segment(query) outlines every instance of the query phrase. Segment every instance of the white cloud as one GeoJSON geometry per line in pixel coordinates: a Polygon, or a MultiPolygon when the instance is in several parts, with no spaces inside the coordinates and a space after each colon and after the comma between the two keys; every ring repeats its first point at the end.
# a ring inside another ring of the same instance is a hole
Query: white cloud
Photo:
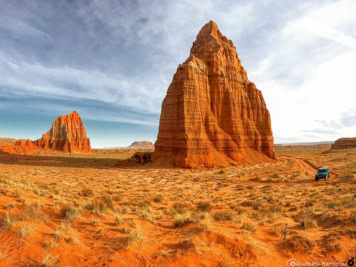
{"type": "Polygon", "coordinates": [[[118,106],[151,113],[157,113],[156,103],[157,99],[151,95],[150,88],[137,81],[121,77],[111,77],[104,73],[94,70],[82,70],[66,66],[60,67],[50,67],[44,66],[38,63],[18,62],[0,57],[0,67],[3,67],[2,75],[3,77],[0,81],[0,86],[12,88],[12,93],[16,92],[21,94],[55,96],[63,96],[80,99],[86,98],[87,99],[98,100],[114,104],[118,106]]]}

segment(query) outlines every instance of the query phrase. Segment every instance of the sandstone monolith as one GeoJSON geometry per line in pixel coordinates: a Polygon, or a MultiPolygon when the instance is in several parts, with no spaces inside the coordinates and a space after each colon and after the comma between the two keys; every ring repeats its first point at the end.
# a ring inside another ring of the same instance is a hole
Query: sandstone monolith
{"type": "Polygon", "coordinates": [[[179,167],[197,168],[206,167],[221,167],[236,164],[244,164],[266,162],[271,161],[276,158],[274,150],[273,138],[270,115],[261,92],[256,87],[254,83],[250,82],[237,54],[236,49],[232,41],[223,36],[214,22],[210,21],[202,28],[193,44],[188,59],[179,66],[168,89],[167,94],[162,104],[159,131],[152,159],[159,165],[171,165],[179,167]]]}

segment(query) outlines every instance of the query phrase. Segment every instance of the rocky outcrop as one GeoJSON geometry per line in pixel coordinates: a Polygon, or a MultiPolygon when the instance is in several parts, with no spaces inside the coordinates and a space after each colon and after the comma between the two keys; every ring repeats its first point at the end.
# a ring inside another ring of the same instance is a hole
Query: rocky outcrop
{"type": "Polygon", "coordinates": [[[52,127],[48,132],[43,135],[41,139],[34,141],[35,145],[43,149],[47,150],[51,150],[67,152],[71,153],[76,152],[91,153],[91,147],[89,138],[87,138],[85,128],[83,123],[79,115],[75,110],[70,115],[60,116],[53,122],[52,127]]]}
{"type": "Polygon", "coordinates": [[[139,142],[134,142],[128,147],[132,148],[136,148],[149,149],[153,149],[154,147],[153,143],[148,141],[137,141],[139,142]]]}
{"type": "Polygon", "coordinates": [[[9,145],[14,145],[16,143],[16,139],[10,138],[0,138],[0,146],[9,145]]]}
{"type": "Polygon", "coordinates": [[[154,161],[162,165],[169,163],[175,166],[192,168],[226,166],[237,163],[242,164],[269,161],[275,159],[273,140],[270,115],[263,98],[262,94],[248,78],[245,70],[242,66],[233,43],[221,34],[216,24],[212,20],[201,29],[191,49],[189,58],[179,66],[168,89],[167,94],[162,104],[162,108],[158,135],[153,156],[154,161]]]}
{"type": "Polygon", "coordinates": [[[91,148],[90,141],[87,137],[84,125],[79,115],[75,110],[70,115],[60,116],[53,122],[52,128],[47,133],[43,134],[42,138],[35,141],[24,139],[16,140],[14,145],[6,145],[0,146],[0,153],[17,154],[32,154],[43,150],[50,151],[59,151],[69,153],[77,152],[84,153],[91,153],[91,148]]]}
{"type": "Polygon", "coordinates": [[[17,154],[21,155],[26,154],[33,154],[39,152],[41,149],[37,146],[36,146],[32,140],[24,139],[20,139],[15,141],[15,144],[10,145],[6,145],[0,146],[0,153],[13,154],[17,154]]]}
{"type": "Polygon", "coordinates": [[[335,141],[331,148],[332,150],[339,149],[345,149],[356,148],[356,137],[354,138],[341,138],[335,141]]]}

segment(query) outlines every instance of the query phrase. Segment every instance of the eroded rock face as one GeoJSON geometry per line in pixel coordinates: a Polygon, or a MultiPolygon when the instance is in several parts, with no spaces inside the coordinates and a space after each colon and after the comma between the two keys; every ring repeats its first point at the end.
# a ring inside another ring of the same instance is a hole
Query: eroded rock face
{"type": "Polygon", "coordinates": [[[11,145],[0,145],[0,153],[17,154],[31,154],[36,153],[42,150],[51,151],[59,151],[69,153],[77,152],[86,153],[91,153],[91,148],[90,141],[87,137],[84,125],[79,115],[75,110],[70,115],[60,116],[53,122],[52,128],[47,133],[43,134],[42,138],[34,141],[26,139],[21,139],[17,140],[11,145]]]}
{"type": "Polygon", "coordinates": [[[356,148],[356,137],[354,138],[341,138],[335,141],[336,142],[332,145],[331,149],[345,149],[356,148]]]}
{"type": "Polygon", "coordinates": [[[48,149],[57,151],[70,152],[68,153],[78,152],[91,153],[91,147],[89,138],[87,138],[85,128],[83,123],[79,115],[75,110],[72,113],[68,115],[60,116],[53,122],[52,127],[47,133],[43,134],[42,138],[34,141],[35,145],[43,149],[48,149]]]}
{"type": "Polygon", "coordinates": [[[169,162],[175,166],[196,168],[205,167],[228,166],[235,163],[243,164],[270,161],[275,158],[270,115],[265,103],[261,92],[248,80],[246,71],[242,66],[233,43],[221,34],[216,24],[211,21],[201,29],[191,49],[189,58],[182,64],[178,68],[169,87],[162,106],[158,138],[155,144],[155,151],[153,155],[153,160],[163,165],[169,162]]]}
{"type": "Polygon", "coordinates": [[[24,139],[20,139],[15,141],[15,144],[6,145],[0,146],[0,153],[13,154],[17,154],[21,155],[28,154],[33,154],[39,152],[41,149],[37,146],[36,146],[32,140],[24,139]]]}

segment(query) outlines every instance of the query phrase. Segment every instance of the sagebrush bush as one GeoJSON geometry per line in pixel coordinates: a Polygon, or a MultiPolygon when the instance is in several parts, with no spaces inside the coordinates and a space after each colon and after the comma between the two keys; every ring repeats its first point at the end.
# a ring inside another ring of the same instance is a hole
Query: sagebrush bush
{"type": "Polygon", "coordinates": [[[213,212],[212,216],[215,221],[231,221],[233,218],[233,214],[228,211],[218,211],[214,213],[213,212]]]}
{"type": "Polygon", "coordinates": [[[212,207],[210,202],[208,201],[201,201],[197,203],[196,206],[197,210],[202,211],[209,211],[211,208],[212,207]]]}
{"type": "Polygon", "coordinates": [[[76,218],[80,216],[80,211],[75,208],[69,205],[65,205],[61,208],[60,212],[62,216],[66,219],[70,220],[74,220],[76,218]]]}
{"type": "Polygon", "coordinates": [[[94,195],[94,193],[92,189],[88,188],[83,188],[81,191],[80,195],[85,197],[89,197],[94,195]]]}
{"type": "Polygon", "coordinates": [[[173,204],[173,208],[176,213],[181,214],[185,213],[186,209],[186,205],[183,203],[177,202],[173,204]]]}
{"type": "Polygon", "coordinates": [[[185,225],[193,222],[193,220],[190,213],[179,214],[178,212],[178,214],[174,215],[173,223],[174,227],[181,227],[185,225]]]}

